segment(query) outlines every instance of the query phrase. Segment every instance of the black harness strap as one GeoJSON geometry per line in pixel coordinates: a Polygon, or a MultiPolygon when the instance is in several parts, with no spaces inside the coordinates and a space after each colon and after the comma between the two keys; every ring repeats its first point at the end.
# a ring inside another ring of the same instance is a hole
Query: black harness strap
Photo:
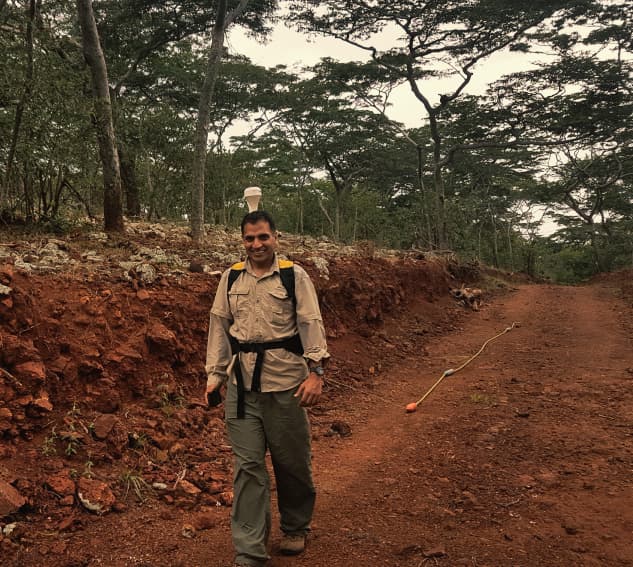
{"type": "Polygon", "coordinates": [[[265,350],[282,348],[301,356],[304,352],[301,341],[300,336],[297,334],[287,338],[275,341],[256,343],[252,343],[240,342],[229,334],[229,338],[233,355],[237,355],[234,367],[237,385],[238,398],[237,405],[237,417],[242,420],[245,415],[245,389],[239,354],[241,352],[253,352],[257,353],[252,379],[251,391],[257,392],[261,392],[261,374],[263,363],[265,350]]]}

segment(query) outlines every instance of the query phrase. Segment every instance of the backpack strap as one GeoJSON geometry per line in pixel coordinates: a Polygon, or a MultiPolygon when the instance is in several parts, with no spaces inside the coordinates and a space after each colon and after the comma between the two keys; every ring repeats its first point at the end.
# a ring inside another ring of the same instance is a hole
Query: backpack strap
{"type": "Polygon", "coordinates": [[[289,298],[293,301],[293,304],[296,308],[295,282],[294,262],[287,260],[279,260],[280,278],[289,298]]]}
{"type": "MultiPolygon", "coordinates": [[[[292,300],[296,307],[295,283],[294,262],[287,260],[279,260],[279,272],[281,281],[290,299],[292,300]]],[[[242,272],[245,270],[245,262],[239,262],[232,265],[228,276],[227,287],[227,294],[229,293],[233,285],[242,272]]]]}

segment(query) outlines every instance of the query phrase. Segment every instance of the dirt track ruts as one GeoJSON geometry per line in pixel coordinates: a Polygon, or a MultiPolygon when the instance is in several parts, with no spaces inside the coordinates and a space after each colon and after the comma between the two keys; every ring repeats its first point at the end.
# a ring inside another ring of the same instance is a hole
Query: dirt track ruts
{"type": "Polygon", "coordinates": [[[271,565],[439,565],[508,566],[633,565],[633,392],[633,342],[621,325],[625,310],[611,289],[604,287],[524,286],[516,293],[469,317],[461,330],[428,344],[428,358],[406,361],[387,378],[367,423],[356,428],[353,436],[333,449],[316,444],[315,471],[321,493],[310,548],[301,559],[274,558],[271,565]],[[513,321],[521,325],[489,345],[477,359],[455,376],[446,379],[413,415],[403,414],[405,403],[417,400],[446,368],[455,367],[513,321]]]}

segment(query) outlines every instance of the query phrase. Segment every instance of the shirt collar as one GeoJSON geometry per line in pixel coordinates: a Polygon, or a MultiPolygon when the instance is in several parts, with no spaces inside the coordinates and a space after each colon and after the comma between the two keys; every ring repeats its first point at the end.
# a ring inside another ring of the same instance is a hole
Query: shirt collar
{"type": "MultiPolygon", "coordinates": [[[[269,271],[258,277],[263,277],[269,275],[280,272],[278,254],[274,252],[273,262],[269,271]]],[[[250,258],[247,257],[245,263],[246,270],[249,274],[254,275],[250,261],[250,258]]]]}

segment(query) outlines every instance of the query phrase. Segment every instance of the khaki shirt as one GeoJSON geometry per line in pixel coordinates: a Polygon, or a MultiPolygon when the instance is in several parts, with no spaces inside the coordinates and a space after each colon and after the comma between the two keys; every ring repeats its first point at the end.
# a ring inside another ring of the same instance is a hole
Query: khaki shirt
{"type": "MultiPolygon", "coordinates": [[[[241,342],[268,342],[290,337],[299,332],[304,350],[303,357],[282,349],[265,350],[261,379],[261,392],[283,391],[293,388],[303,381],[308,375],[307,359],[317,362],[330,356],[327,351],[326,338],[316,292],[310,278],[303,268],[294,263],[296,310],[280,279],[278,259],[275,255],[272,270],[259,277],[254,274],[247,259],[245,269],[233,284],[227,297],[228,269],[222,275],[211,310],[206,361],[207,385],[212,386],[225,381],[232,372],[232,366],[235,362],[230,346],[227,332],[241,342]]],[[[243,352],[239,354],[246,390],[250,390],[256,354],[243,352]]]]}

